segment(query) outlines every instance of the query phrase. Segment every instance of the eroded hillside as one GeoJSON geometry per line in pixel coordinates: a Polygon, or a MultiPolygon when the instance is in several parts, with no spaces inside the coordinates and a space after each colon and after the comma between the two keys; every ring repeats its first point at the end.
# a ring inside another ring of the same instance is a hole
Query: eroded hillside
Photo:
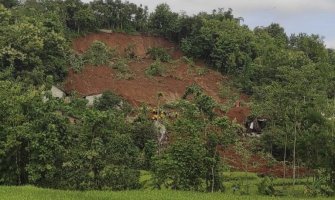
{"type": "MultiPolygon", "coordinates": [[[[94,41],[100,41],[115,49],[120,57],[125,56],[127,49],[132,46],[136,59],[129,60],[128,66],[132,76],[128,79],[123,79],[118,77],[118,71],[106,65],[100,66],[86,66],[81,72],[77,73],[71,70],[64,84],[66,92],[76,91],[82,96],[99,94],[105,91],[112,91],[123,97],[136,107],[144,103],[153,106],[157,105],[157,93],[163,93],[163,102],[170,102],[181,98],[188,86],[196,84],[203,88],[204,92],[219,103],[224,103],[226,99],[220,98],[220,87],[224,87],[223,83],[228,79],[218,72],[206,67],[203,62],[197,61],[191,64],[183,59],[183,55],[176,45],[163,38],[150,36],[138,35],[128,35],[120,33],[94,33],[86,36],[80,37],[73,41],[73,49],[79,53],[84,53],[94,41]],[[152,64],[154,60],[148,57],[147,52],[149,48],[158,47],[166,49],[173,59],[169,62],[163,64],[165,69],[164,74],[160,76],[148,76],[145,72],[146,68],[152,64]]],[[[233,108],[228,112],[228,116],[232,119],[236,118],[241,124],[250,111],[245,108],[233,108]]]]}

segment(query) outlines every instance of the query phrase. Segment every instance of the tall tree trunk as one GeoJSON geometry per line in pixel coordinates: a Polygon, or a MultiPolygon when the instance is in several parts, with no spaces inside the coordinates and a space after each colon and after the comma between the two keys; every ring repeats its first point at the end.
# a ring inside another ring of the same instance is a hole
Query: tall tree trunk
{"type": "Polygon", "coordinates": [[[285,137],[284,152],[284,162],[283,166],[284,172],[283,177],[285,180],[286,176],[286,164],[287,150],[287,140],[288,140],[287,136],[287,132],[285,132],[285,137]]]}
{"type": "MultiPolygon", "coordinates": [[[[215,180],[215,176],[214,169],[216,163],[213,163],[211,170],[212,174],[212,181],[211,188],[211,192],[214,193],[215,180]]],[[[214,159],[215,161],[217,151],[216,147],[215,146],[214,159]]]]}

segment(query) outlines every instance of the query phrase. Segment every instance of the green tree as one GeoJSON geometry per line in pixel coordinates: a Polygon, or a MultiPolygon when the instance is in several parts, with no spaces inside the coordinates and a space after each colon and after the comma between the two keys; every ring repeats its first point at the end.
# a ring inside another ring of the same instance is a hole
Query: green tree
{"type": "Polygon", "coordinates": [[[204,165],[205,149],[203,148],[200,140],[196,138],[188,138],[187,140],[183,139],[179,139],[173,144],[170,147],[164,154],[158,157],[154,165],[155,182],[158,186],[160,188],[162,184],[169,188],[173,189],[192,190],[199,190],[201,187],[203,177],[205,172],[204,165]]]}
{"type": "Polygon", "coordinates": [[[149,27],[153,32],[166,37],[170,39],[174,39],[179,27],[178,22],[178,14],[171,11],[169,5],[165,4],[161,4],[156,7],[156,8],[154,12],[150,14],[149,21],[149,27]]]}
{"type": "Polygon", "coordinates": [[[290,36],[290,44],[292,48],[297,49],[302,51],[314,62],[323,62],[328,60],[328,53],[325,47],[325,45],[322,38],[318,35],[312,34],[313,35],[309,35],[302,33],[301,33],[297,35],[294,34],[290,36]]]}

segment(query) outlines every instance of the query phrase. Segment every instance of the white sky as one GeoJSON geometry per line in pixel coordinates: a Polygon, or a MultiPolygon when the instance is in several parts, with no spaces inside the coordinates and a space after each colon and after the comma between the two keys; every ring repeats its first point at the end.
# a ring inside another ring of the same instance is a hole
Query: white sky
{"type": "MultiPolygon", "coordinates": [[[[152,12],[156,6],[161,3],[168,3],[174,12],[185,11],[190,15],[195,14],[201,11],[206,11],[210,12],[214,9],[219,8],[233,8],[233,14],[237,17],[244,17],[244,23],[251,28],[258,26],[266,26],[274,22],[281,24],[286,30],[287,34],[304,32],[309,34],[314,33],[325,37],[324,39],[327,47],[335,48],[335,0],[128,0],[133,3],[147,5],[152,12]]],[[[88,2],[93,0],[83,0],[81,1],[88,2]]]]}

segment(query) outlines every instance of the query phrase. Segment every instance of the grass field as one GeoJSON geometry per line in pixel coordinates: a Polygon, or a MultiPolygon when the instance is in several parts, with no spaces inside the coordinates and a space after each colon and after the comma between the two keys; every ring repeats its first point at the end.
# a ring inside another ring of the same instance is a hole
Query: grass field
{"type": "Polygon", "coordinates": [[[160,191],[156,190],[151,191],[149,190],[127,191],[120,192],[100,191],[87,191],[83,192],[77,191],[65,191],[59,190],[43,189],[31,186],[13,187],[15,186],[0,186],[0,199],[3,200],[250,200],[277,199],[281,200],[302,199],[325,200],[329,200],[332,198],[324,198],[320,197],[316,198],[311,198],[303,197],[305,198],[289,197],[271,197],[254,195],[246,196],[237,195],[226,193],[206,193],[188,192],[168,191],[164,190],[160,191]]]}
{"type": "Polygon", "coordinates": [[[92,200],[90,199],[97,200],[250,200],[276,199],[281,200],[304,200],[308,199],[315,200],[326,200],[333,199],[324,197],[313,198],[307,197],[304,193],[305,185],[308,181],[308,179],[298,179],[296,186],[292,187],[292,179],[282,179],[278,178],[273,181],[276,190],[285,191],[285,197],[273,197],[258,195],[257,192],[257,185],[261,180],[255,173],[233,172],[227,172],[223,173],[225,181],[224,184],[227,190],[223,193],[210,193],[190,192],[174,191],[165,189],[159,190],[153,190],[152,187],[151,176],[150,172],[145,171],[141,171],[141,182],[143,189],[139,190],[118,192],[106,191],[68,191],[38,188],[33,186],[23,186],[19,187],[15,186],[0,186],[0,200],[92,200]],[[234,194],[231,187],[242,179],[250,186],[250,195],[240,195],[238,192],[234,194]]]}

